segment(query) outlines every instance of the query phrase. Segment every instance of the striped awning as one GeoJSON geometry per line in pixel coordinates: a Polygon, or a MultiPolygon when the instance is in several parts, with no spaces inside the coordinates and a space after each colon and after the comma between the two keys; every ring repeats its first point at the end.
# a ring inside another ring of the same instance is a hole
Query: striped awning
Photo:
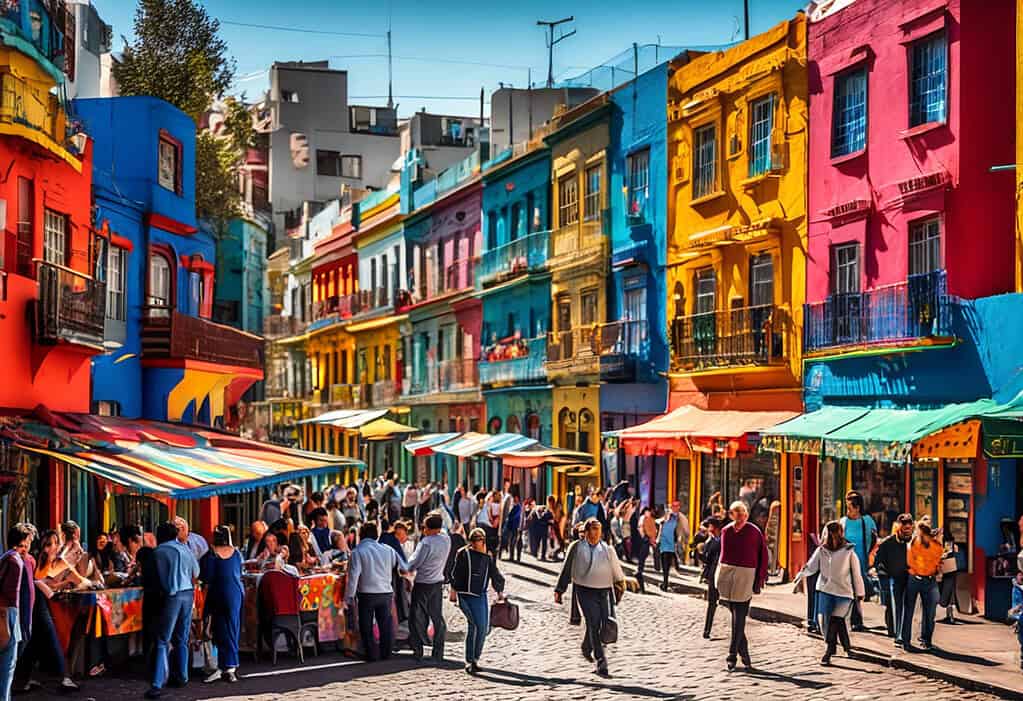
{"type": "Polygon", "coordinates": [[[428,456],[434,454],[434,448],[440,445],[459,437],[464,434],[457,433],[449,433],[427,434],[414,439],[410,439],[404,443],[405,450],[414,456],[428,456]]]}
{"type": "Polygon", "coordinates": [[[358,410],[341,410],[329,411],[312,418],[301,420],[298,424],[310,424],[327,425],[343,429],[355,430],[370,422],[382,417],[389,413],[387,409],[366,410],[360,409],[358,410]]]}
{"type": "Polygon", "coordinates": [[[26,451],[59,460],[127,490],[147,495],[162,495],[185,500],[250,491],[261,487],[307,476],[336,473],[349,467],[364,468],[364,462],[354,459],[316,453],[249,440],[210,428],[149,421],[76,414],[55,414],[47,412],[35,418],[4,417],[0,422],[0,439],[26,451]]]}
{"type": "Polygon", "coordinates": [[[434,452],[463,458],[483,455],[498,456],[502,451],[509,452],[519,450],[537,444],[537,440],[518,434],[507,433],[491,434],[483,434],[472,432],[468,432],[455,439],[438,445],[433,448],[434,452]]]}
{"type": "Polygon", "coordinates": [[[505,467],[527,468],[534,468],[544,464],[555,466],[564,465],[593,464],[593,454],[554,448],[547,449],[537,445],[527,449],[503,452],[499,454],[505,467]]]}

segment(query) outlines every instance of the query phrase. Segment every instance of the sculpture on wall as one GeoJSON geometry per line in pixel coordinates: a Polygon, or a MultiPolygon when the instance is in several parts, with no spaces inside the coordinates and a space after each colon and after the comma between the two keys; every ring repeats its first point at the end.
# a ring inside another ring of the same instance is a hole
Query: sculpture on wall
{"type": "Polygon", "coordinates": [[[304,169],[309,166],[310,158],[310,153],[307,136],[302,133],[292,133],[290,136],[290,149],[293,166],[297,169],[304,169]]]}

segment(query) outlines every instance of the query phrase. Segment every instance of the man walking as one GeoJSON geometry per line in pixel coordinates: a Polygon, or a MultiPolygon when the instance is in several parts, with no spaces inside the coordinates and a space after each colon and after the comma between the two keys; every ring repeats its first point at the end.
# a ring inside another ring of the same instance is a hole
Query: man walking
{"type": "Polygon", "coordinates": [[[893,637],[896,646],[902,646],[901,628],[904,614],[904,606],[909,576],[908,561],[908,551],[912,539],[914,524],[912,514],[904,513],[897,518],[897,530],[879,543],[875,559],[875,566],[880,582],[882,602],[885,606],[885,619],[888,636],[893,637]]]}
{"type": "Polygon", "coordinates": [[[158,545],[153,556],[164,595],[164,603],[156,621],[155,660],[151,688],[144,694],[147,699],[160,698],[165,683],[176,688],[188,683],[190,625],[192,620],[194,588],[199,576],[198,563],[188,546],[179,539],[179,528],[175,523],[167,522],[160,525],[157,530],[158,545]],[[173,660],[169,659],[173,647],[173,660]]]}
{"type": "Polygon", "coordinates": [[[603,629],[610,616],[614,587],[624,584],[625,576],[614,549],[602,540],[602,525],[596,518],[588,518],[584,523],[584,538],[570,544],[555,590],[554,601],[559,604],[570,583],[574,586],[582,616],[585,621],[585,634],[582,646],[582,654],[589,661],[596,661],[597,666],[596,673],[603,677],[610,677],[602,636],[603,629]]]}
{"type": "Polygon", "coordinates": [[[451,538],[442,532],[443,520],[438,513],[428,515],[423,524],[423,536],[409,560],[407,572],[415,572],[415,581],[412,589],[409,627],[414,659],[422,660],[424,646],[429,643],[428,623],[432,621],[434,629],[432,648],[432,659],[436,662],[443,661],[446,626],[443,616],[443,586],[445,579],[445,568],[451,548],[451,538]]]}
{"type": "Polygon", "coordinates": [[[346,602],[351,609],[358,601],[358,619],[361,638],[367,661],[385,660],[389,658],[392,650],[394,636],[391,613],[391,602],[394,595],[392,576],[399,563],[396,551],[392,548],[377,542],[378,534],[376,523],[371,522],[362,525],[360,529],[360,542],[351,554],[346,592],[346,602]],[[380,643],[377,649],[373,631],[374,617],[379,631],[380,643]]]}
{"type": "Polygon", "coordinates": [[[701,524],[707,529],[708,537],[706,541],[701,544],[698,555],[700,560],[704,565],[701,577],[707,584],[707,608],[703,636],[704,640],[710,638],[715,614],[719,599],[719,594],[716,586],[715,579],[721,549],[720,538],[722,523],[717,517],[710,517],[701,524]]]}
{"type": "Polygon", "coordinates": [[[930,526],[921,521],[917,526],[917,533],[910,544],[907,558],[909,576],[906,592],[905,607],[900,628],[902,647],[908,652],[914,651],[911,642],[915,604],[918,595],[921,601],[922,618],[920,644],[923,650],[931,650],[935,615],[938,599],[937,577],[944,552],[942,545],[933,539],[930,526]]]}
{"type": "MultiPolygon", "coordinates": [[[[869,555],[877,541],[878,529],[875,520],[868,514],[863,513],[864,507],[864,501],[862,495],[855,491],[849,491],[846,495],[846,515],[840,519],[846,540],[854,546],[861,570],[861,575],[866,582],[869,565],[869,555]]],[[[861,603],[859,599],[854,599],[851,617],[852,631],[864,631],[861,603]]]]}

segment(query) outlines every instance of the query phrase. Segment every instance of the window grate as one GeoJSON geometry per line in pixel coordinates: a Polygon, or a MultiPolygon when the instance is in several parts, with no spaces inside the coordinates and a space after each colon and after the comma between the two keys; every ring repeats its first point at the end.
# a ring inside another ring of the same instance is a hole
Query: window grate
{"type": "Polygon", "coordinates": [[[771,140],[773,128],[774,106],[774,96],[773,94],[752,103],[751,109],[749,175],[752,177],[766,173],[771,170],[772,161],[771,154],[771,140]]]}
{"type": "Polygon", "coordinates": [[[715,125],[707,125],[696,130],[694,134],[694,149],[695,155],[693,180],[693,197],[697,198],[705,196],[714,192],[716,188],[716,129],[715,125]]]}
{"type": "Polygon", "coordinates": [[[911,66],[910,123],[911,127],[933,122],[945,122],[946,116],[947,66],[946,35],[942,32],[929,38],[924,39],[912,45],[910,55],[911,66]]]}
{"type": "Polygon", "coordinates": [[[859,70],[836,77],[835,84],[833,113],[834,117],[833,132],[832,157],[842,156],[864,149],[866,142],[867,112],[867,74],[865,70],[859,70]]]}

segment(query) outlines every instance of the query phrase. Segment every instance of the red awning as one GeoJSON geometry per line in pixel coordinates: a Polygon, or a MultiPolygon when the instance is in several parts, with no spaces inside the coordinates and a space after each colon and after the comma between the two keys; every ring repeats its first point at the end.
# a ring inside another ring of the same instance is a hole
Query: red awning
{"type": "Polygon", "coordinates": [[[618,437],[626,452],[637,454],[652,454],[658,452],[688,453],[693,452],[722,453],[724,457],[734,457],[735,453],[744,447],[747,434],[760,432],[795,417],[798,413],[786,411],[764,411],[704,410],[689,404],[645,423],[609,434],[618,437]]]}

